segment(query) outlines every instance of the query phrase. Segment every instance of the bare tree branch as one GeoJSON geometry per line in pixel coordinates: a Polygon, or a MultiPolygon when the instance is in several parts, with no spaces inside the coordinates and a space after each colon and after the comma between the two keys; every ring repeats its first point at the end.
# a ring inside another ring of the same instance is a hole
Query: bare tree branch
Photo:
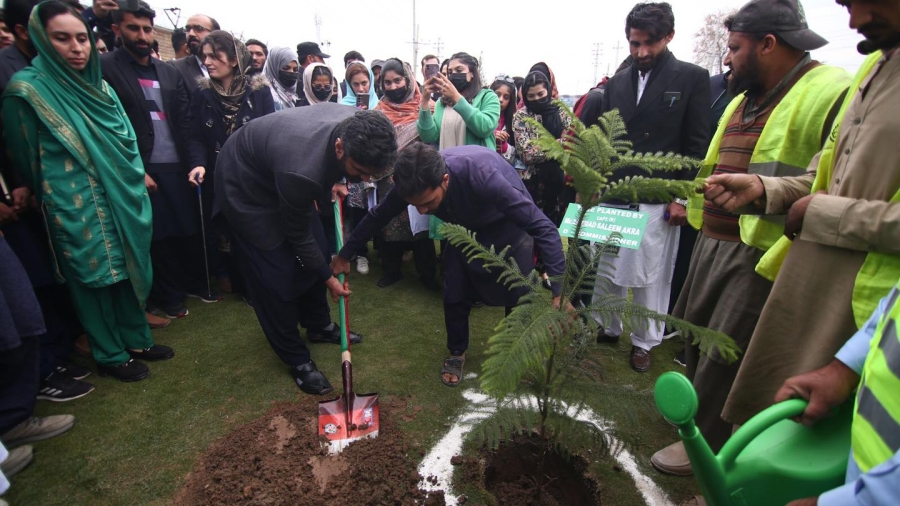
{"type": "Polygon", "coordinates": [[[727,45],[729,33],[724,24],[725,20],[737,11],[719,11],[705,16],[703,27],[694,34],[694,44],[693,48],[694,58],[696,64],[709,70],[711,75],[716,75],[725,72],[723,63],[727,52],[727,45]]]}

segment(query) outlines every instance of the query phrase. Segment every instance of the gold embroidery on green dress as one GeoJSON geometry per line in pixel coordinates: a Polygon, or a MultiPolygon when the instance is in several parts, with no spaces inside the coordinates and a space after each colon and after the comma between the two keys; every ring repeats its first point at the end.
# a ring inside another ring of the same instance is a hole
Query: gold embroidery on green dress
{"type": "Polygon", "coordinates": [[[56,215],[53,217],[55,225],[61,228],[62,226],[63,228],[63,223],[61,219],[58,215],[56,215]]]}
{"type": "Polygon", "coordinates": [[[93,236],[89,228],[88,229],[87,227],[83,229],[82,235],[84,239],[84,240],[89,241],[93,238],[93,236]]]}
{"type": "Polygon", "coordinates": [[[72,254],[70,250],[66,249],[62,251],[64,256],[67,260],[71,260],[72,258],[72,254]]]}
{"type": "Polygon", "coordinates": [[[49,183],[45,180],[46,181],[42,181],[42,186],[43,192],[47,195],[53,194],[52,193],[52,189],[49,183]]]}
{"type": "Polygon", "coordinates": [[[84,204],[83,197],[79,194],[73,195],[73,199],[76,209],[80,209],[83,208],[84,204]]]}
{"type": "Polygon", "coordinates": [[[98,262],[97,258],[91,258],[89,261],[89,265],[92,271],[93,270],[97,270],[99,266],[99,262],[98,262]]]}
{"type": "Polygon", "coordinates": [[[75,169],[74,168],[74,160],[70,158],[67,158],[64,163],[64,168],[66,172],[70,172],[75,169]]]}

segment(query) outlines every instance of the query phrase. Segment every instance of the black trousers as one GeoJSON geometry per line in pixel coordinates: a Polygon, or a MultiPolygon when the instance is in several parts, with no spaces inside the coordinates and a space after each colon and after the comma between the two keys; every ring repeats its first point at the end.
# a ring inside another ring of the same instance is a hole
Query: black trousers
{"type": "Polygon", "coordinates": [[[671,314],[686,281],[694,248],[700,232],[689,225],[681,226],[679,243],[675,265],[674,269],[670,295],[669,314],[671,314]]]}
{"type": "Polygon", "coordinates": [[[22,337],[20,346],[11,350],[0,352],[0,435],[5,433],[33,415],[36,399],[40,383],[39,367],[40,361],[40,340],[36,337],[22,337]]]}
{"type": "Polygon", "coordinates": [[[379,242],[379,253],[386,275],[400,275],[402,266],[402,257],[405,250],[413,250],[415,266],[421,279],[433,279],[436,272],[437,258],[434,241],[426,237],[422,239],[411,241],[398,241],[394,242],[384,241],[379,242]]]}
{"type": "Polygon", "coordinates": [[[79,327],[69,293],[64,285],[52,285],[34,289],[36,297],[41,307],[45,324],[46,332],[39,337],[40,348],[39,369],[40,378],[45,378],[55,371],[57,366],[61,364],[72,351],[74,341],[78,334],[79,327]]]}
{"type": "Polygon", "coordinates": [[[187,293],[205,293],[207,289],[205,274],[201,237],[198,235],[189,237],[173,237],[152,241],[150,250],[153,269],[153,284],[151,290],[151,297],[154,303],[165,309],[171,308],[182,303],[187,293]]]}
{"type": "MultiPolygon", "coordinates": [[[[444,303],[444,308],[445,324],[447,335],[447,346],[451,355],[457,356],[461,355],[468,349],[469,343],[469,317],[472,306],[471,301],[464,301],[457,303],[444,303]]],[[[507,306],[504,313],[508,316],[513,308],[507,306]]]]}

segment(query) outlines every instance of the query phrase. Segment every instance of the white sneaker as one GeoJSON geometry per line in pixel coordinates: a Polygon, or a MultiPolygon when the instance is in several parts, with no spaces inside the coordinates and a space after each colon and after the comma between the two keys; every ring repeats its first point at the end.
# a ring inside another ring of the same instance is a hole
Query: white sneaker
{"type": "Polygon", "coordinates": [[[358,273],[366,276],[369,272],[369,263],[366,257],[359,256],[356,261],[356,268],[358,273]]]}

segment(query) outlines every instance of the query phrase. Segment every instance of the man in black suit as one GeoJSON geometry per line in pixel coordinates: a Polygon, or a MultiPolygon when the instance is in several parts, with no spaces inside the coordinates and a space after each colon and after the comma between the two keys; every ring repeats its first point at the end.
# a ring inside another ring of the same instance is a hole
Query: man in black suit
{"type": "MultiPolygon", "coordinates": [[[[323,228],[315,209],[317,199],[329,190],[346,192],[346,185],[336,185],[343,177],[353,181],[368,180],[392,167],[397,155],[397,143],[393,126],[380,112],[366,111],[330,103],[324,103],[314,106],[288,109],[253,120],[235,132],[223,146],[217,162],[215,184],[216,199],[234,234],[233,246],[260,324],[274,351],[289,366],[299,388],[306,393],[324,395],[334,390],[326,378],[317,368],[298,331],[298,323],[305,328],[311,342],[340,343],[340,327],[331,320],[325,292],[330,291],[334,300],[351,292],[332,275],[328,261],[330,255],[323,228]]],[[[361,341],[361,336],[350,335],[350,343],[361,341]]]]}
{"type": "Polygon", "coordinates": [[[202,44],[208,34],[213,31],[220,30],[220,26],[216,20],[209,16],[201,14],[195,14],[188,19],[184,29],[187,39],[190,55],[173,61],[172,65],[181,73],[191,95],[199,89],[198,79],[208,77],[208,73],[200,58],[202,44]]]}
{"type": "Polygon", "coordinates": [[[14,43],[0,51],[0,95],[14,74],[29,65],[31,61],[36,55],[36,51],[29,37],[27,27],[31,11],[41,0],[7,0],[4,4],[4,12],[6,23],[14,38],[14,43]]]}
{"type": "MultiPolygon", "coordinates": [[[[677,60],[667,47],[674,36],[674,15],[669,3],[638,3],[626,17],[626,32],[633,63],[610,79],[603,100],[602,112],[618,109],[626,122],[629,138],[635,152],[669,152],[702,159],[706,152],[709,140],[710,116],[710,84],[708,72],[698,66],[677,60]]],[[[674,265],[679,239],[679,228],[686,223],[686,201],[667,204],[640,202],[639,210],[648,214],[649,218],[640,250],[622,249],[613,261],[616,268],[610,284],[599,279],[594,292],[599,296],[609,293],[625,296],[631,287],[635,302],[659,313],[667,313],[674,265]]],[[[650,350],[662,342],[663,329],[655,323],[648,323],[647,329],[635,329],[632,333],[631,367],[643,373],[650,368],[650,350]]],[[[623,330],[621,318],[610,318],[606,321],[596,318],[601,327],[597,342],[617,342],[623,330]]],[[[631,166],[615,173],[614,180],[646,174],[631,166]]],[[[684,171],[656,175],[661,178],[692,180],[695,174],[684,171]]]]}
{"type": "Polygon", "coordinates": [[[142,0],[137,11],[113,10],[113,30],[123,46],[99,58],[104,78],[116,92],[134,128],[145,171],[145,181],[153,210],[153,240],[151,244],[151,256],[154,272],[151,302],[170,318],[188,315],[183,303],[186,292],[213,301],[206,292],[206,281],[202,277],[203,268],[198,231],[199,216],[194,191],[189,183],[186,140],[190,134],[188,90],[180,73],[169,65],[150,56],[154,36],[153,29],[155,12],[142,0]]]}

